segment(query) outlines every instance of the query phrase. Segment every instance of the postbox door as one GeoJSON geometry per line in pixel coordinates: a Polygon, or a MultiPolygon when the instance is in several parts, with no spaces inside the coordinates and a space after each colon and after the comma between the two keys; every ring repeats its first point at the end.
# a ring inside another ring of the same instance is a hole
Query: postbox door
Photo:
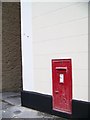
{"type": "Polygon", "coordinates": [[[52,72],[53,88],[53,109],[59,111],[71,114],[72,112],[72,72],[71,68],[72,70],[71,63],[71,59],[66,60],[68,59],[64,60],[52,60],[52,72]]]}

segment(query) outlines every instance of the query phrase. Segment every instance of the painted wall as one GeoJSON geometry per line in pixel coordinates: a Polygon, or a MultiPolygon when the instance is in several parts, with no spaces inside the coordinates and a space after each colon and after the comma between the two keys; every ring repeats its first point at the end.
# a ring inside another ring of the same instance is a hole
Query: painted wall
{"type": "Polygon", "coordinates": [[[52,71],[51,60],[53,59],[70,58],[72,59],[73,85],[73,99],[82,100],[88,101],[88,3],[79,2],[77,3],[69,3],[71,2],[65,3],[67,2],[61,3],[62,2],[57,3],[53,2],[43,3],[37,3],[33,2],[35,3],[28,3],[28,5],[24,4],[22,4],[22,44],[23,64],[23,89],[25,90],[32,91],[52,95],[52,71]],[[25,37],[28,36],[30,37],[25,37]]]}
{"type": "Polygon", "coordinates": [[[29,2],[23,2],[23,0],[22,0],[21,5],[21,36],[22,42],[21,40],[22,48],[22,67],[23,83],[23,89],[28,91],[30,90],[34,90],[33,81],[34,83],[33,76],[33,59],[32,44],[32,4],[29,2]],[[29,12],[29,16],[28,14],[29,12]]]}

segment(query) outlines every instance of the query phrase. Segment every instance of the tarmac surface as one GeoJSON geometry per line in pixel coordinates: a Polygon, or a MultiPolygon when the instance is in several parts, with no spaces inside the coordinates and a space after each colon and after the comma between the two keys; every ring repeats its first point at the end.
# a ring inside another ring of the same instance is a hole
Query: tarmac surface
{"type": "Polygon", "coordinates": [[[15,120],[25,120],[27,118],[31,120],[35,119],[36,120],[39,118],[39,119],[46,120],[58,120],[56,119],[61,120],[66,120],[68,119],[58,117],[53,115],[48,114],[38,111],[28,108],[24,107],[21,106],[21,100],[20,93],[10,92],[6,92],[4,93],[0,93],[0,120],[3,119],[1,120],[5,120],[5,118],[7,118],[6,120],[12,120],[13,117],[13,120],[16,118],[18,118],[15,120]]]}

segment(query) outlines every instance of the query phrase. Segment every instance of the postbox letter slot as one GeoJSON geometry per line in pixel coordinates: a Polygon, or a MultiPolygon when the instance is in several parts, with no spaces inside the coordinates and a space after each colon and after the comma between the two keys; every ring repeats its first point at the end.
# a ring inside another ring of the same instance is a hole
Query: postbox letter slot
{"type": "Polygon", "coordinates": [[[56,67],[56,70],[67,70],[67,67],[56,67]]]}

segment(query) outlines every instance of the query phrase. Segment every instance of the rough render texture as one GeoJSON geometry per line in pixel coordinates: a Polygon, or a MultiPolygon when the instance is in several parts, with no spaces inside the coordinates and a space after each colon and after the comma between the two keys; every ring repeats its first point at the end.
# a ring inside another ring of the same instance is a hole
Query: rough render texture
{"type": "Polygon", "coordinates": [[[0,1],[0,92],[2,89],[2,33],[1,35],[2,31],[2,26],[1,28],[2,24],[2,16],[1,18],[2,12],[2,5],[0,1]]]}
{"type": "Polygon", "coordinates": [[[16,2],[3,2],[2,5],[2,62],[3,60],[2,67],[2,91],[19,91],[21,88],[21,46],[20,48],[21,43],[20,40],[21,42],[20,33],[20,4],[16,2]]]}

